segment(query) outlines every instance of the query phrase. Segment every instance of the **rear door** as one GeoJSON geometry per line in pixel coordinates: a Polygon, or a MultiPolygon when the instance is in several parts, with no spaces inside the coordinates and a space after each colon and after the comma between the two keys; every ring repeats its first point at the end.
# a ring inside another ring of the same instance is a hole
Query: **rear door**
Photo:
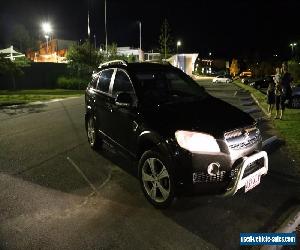
{"type": "Polygon", "coordinates": [[[102,71],[101,71],[100,75],[98,79],[96,91],[96,101],[95,99],[96,107],[96,123],[98,127],[99,130],[105,135],[109,136],[111,135],[110,126],[110,121],[112,110],[111,103],[112,101],[111,90],[110,86],[114,75],[114,69],[107,69],[102,71]]]}

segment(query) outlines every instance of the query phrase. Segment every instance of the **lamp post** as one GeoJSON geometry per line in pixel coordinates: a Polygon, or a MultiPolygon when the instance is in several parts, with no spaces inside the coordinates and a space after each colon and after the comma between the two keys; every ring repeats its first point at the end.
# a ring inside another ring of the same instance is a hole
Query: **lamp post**
{"type": "Polygon", "coordinates": [[[294,55],[294,49],[296,45],[297,47],[297,43],[291,43],[290,46],[292,49],[292,58],[294,55]]]}
{"type": "Polygon", "coordinates": [[[105,0],[104,5],[105,3],[105,14],[104,12],[105,16],[104,14],[105,22],[105,47],[106,57],[108,54],[108,47],[107,49],[108,45],[107,30],[107,5],[106,0],[105,0]]]}
{"type": "Polygon", "coordinates": [[[46,41],[46,51],[48,55],[48,43],[49,35],[45,35],[46,41]]]}
{"type": "Polygon", "coordinates": [[[179,41],[181,40],[177,41],[176,46],[177,49],[176,52],[178,55],[178,47],[182,45],[181,41],[179,41]]]}
{"type": "Polygon", "coordinates": [[[141,33],[142,35],[141,31],[142,33],[141,28],[142,30],[141,25],[141,21],[139,21],[139,36],[140,34],[139,38],[140,44],[139,46],[141,47],[139,47],[141,51],[142,47],[142,38],[141,33]]]}
{"type": "Polygon", "coordinates": [[[44,23],[42,23],[42,29],[45,35],[47,47],[47,55],[48,53],[48,41],[50,37],[50,35],[52,31],[52,27],[50,23],[46,22],[44,23]]]}
{"type": "Polygon", "coordinates": [[[142,26],[141,21],[138,21],[139,27],[139,60],[140,62],[143,61],[142,50],[142,26]]]}

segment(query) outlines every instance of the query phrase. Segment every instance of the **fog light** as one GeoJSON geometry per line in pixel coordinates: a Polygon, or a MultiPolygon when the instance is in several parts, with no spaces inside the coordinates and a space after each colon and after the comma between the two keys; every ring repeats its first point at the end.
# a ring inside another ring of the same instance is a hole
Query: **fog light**
{"type": "Polygon", "coordinates": [[[217,175],[219,172],[220,165],[217,161],[216,163],[212,163],[208,165],[207,169],[207,173],[212,176],[217,175]]]}

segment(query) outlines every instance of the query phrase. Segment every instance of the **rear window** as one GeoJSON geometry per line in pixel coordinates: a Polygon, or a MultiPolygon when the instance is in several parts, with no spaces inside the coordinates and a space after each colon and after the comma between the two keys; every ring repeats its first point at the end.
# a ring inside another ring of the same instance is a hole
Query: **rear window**
{"type": "Polygon", "coordinates": [[[114,70],[112,69],[107,69],[109,70],[105,70],[101,72],[98,82],[97,87],[97,89],[103,92],[104,92],[108,93],[109,91],[109,87],[112,75],[114,70]]]}
{"type": "Polygon", "coordinates": [[[115,97],[116,97],[118,93],[123,92],[131,93],[133,92],[133,88],[130,80],[126,73],[122,70],[120,70],[118,69],[114,80],[113,91],[112,95],[115,97]]]}

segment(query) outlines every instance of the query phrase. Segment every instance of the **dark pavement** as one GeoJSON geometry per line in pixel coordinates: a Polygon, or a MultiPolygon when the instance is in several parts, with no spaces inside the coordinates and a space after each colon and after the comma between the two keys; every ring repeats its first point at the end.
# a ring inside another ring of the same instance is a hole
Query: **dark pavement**
{"type": "MultiPolygon", "coordinates": [[[[87,142],[83,123],[84,105],[83,98],[62,101],[19,108],[8,108],[0,110],[0,249],[212,249],[239,249],[239,232],[262,232],[271,231],[279,225],[291,207],[299,203],[300,192],[298,179],[293,176],[294,166],[292,161],[282,162],[276,158],[284,148],[276,148],[270,156],[270,174],[262,178],[260,185],[246,194],[239,192],[236,196],[224,199],[213,196],[185,197],[179,198],[170,209],[161,211],[154,209],[144,198],[135,175],[136,171],[136,163],[130,161],[109,146],[98,152],[91,151],[87,142]]],[[[208,87],[209,91],[227,101],[242,107],[240,98],[244,98],[243,94],[234,96],[236,86],[218,86],[214,89],[210,82],[200,82],[208,87]]],[[[264,134],[265,138],[272,134],[272,129],[266,127],[264,134]]]]}

